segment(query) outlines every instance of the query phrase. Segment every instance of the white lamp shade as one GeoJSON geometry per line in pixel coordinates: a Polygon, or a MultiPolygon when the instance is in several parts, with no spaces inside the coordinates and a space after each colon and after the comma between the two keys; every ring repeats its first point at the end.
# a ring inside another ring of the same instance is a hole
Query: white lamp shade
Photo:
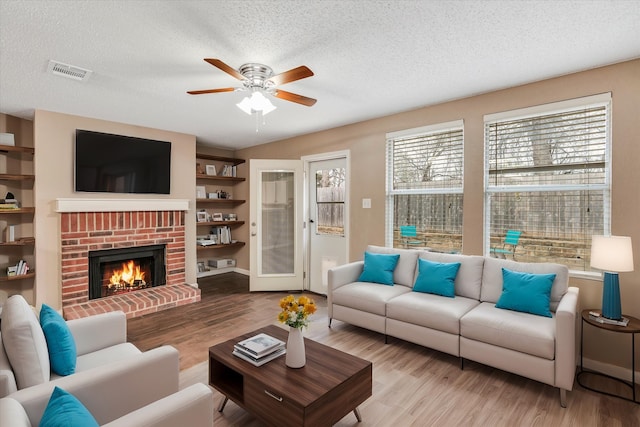
{"type": "Polygon", "coordinates": [[[627,236],[610,236],[592,235],[591,256],[591,267],[602,270],[612,272],[629,272],[634,270],[633,256],[631,238],[627,236]]]}

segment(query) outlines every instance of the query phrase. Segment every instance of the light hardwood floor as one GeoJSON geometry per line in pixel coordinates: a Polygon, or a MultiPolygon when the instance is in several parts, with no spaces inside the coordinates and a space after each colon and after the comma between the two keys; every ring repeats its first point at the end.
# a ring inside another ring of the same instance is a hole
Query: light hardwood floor
{"type": "MultiPolygon", "coordinates": [[[[576,383],[572,392],[568,393],[567,408],[560,408],[558,389],[470,361],[465,361],[465,369],[461,370],[458,358],[393,338],[385,345],[383,335],[336,321],[327,328],[326,297],[313,295],[319,308],[304,336],[373,362],[373,395],[360,408],[363,420],[360,424],[351,413],[339,422],[338,426],[578,426],[640,426],[640,405],[586,390],[576,383]]],[[[181,387],[197,382],[208,383],[208,350],[210,346],[269,324],[277,324],[278,300],[288,293],[248,293],[248,277],[235,273],[231,273],[201,280],[202,302],[128,320],[129,340],[144,350],[167,344],[175,346],[180,351],[181,369],[181,387]]],[[[261,423],[230,401],[222,414],[215,412],[215,427],[240,426],[259,427],[261,423]]],[[[222,395],[214,390],[215,405],[222,399],[222,395]]]]}

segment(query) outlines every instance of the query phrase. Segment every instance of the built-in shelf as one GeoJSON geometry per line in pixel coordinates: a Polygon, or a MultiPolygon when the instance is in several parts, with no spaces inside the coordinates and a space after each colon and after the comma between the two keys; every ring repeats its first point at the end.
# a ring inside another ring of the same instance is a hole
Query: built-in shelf
{"type": "Polygon", "coordinates": [[[14,146],[0,145],[0,152],[14,152],[21,153],[34,154],[35,151],[34,148],[30,147],[14,146]]]}
{"type": "Polygon", "coordinates": [[[24,237],[11,242],[1,242],[0,245],[1,246],[9,247],[14,246],[16,247],[21,246],[25,246],[34,245],[35,243],[35,238],[31,237],[24,237]]]}
{"type": "Polygon", "coordinates": [[[197,246],[197,251],[211,250],[212,249],[219,250],[223,249],[236,247],[240,247],[245,245],[245,242],[242,242],[238,241],[238,242],[227,244],[220,244],[204,246],[197,246]]]}
{"type": "Polygon", "coordinates": [[[199,174],[199,173],[195,175],[197,179],[204,179],[213,181],[230,182],[241,182],[246,180],[246,178],[242,177],[233,177],[227,176],[213,175],[199,174]]]}
{"type": "Polygon", "coordinates": [[[34,180],[36,176],[32,175],[8,174],[0,174],[0,180],[11,181],[23,181],[34,180]]]}
{"type": "Polygon", "coordinates": [[[201,199],[196,199],[197,204],[198,203],[219,204],[232,204],[237,205],[245,203],[245,200],[237,199],[207,199],[209,198],[201,199]]]}
{"type": "Polygon", "coordinates": [[[0,214],[21,214],[32,213],[36,212],[34,207],[22,207],[24,208],[14,209],[0,209],[0,214]]]}
{"type": "Polygon", "coordinates": [[[197,222],[198,227],[199,226],[230,226],[241,225],[245,223],[245,221],[207,221],[205,222],[197,222]]]}
{"type": "Polygon", "coordinates": [[[11,281],[27,279],[35,277],[35,272],[31,272],[31,273],[13,276],[9,276],[3,275],[5,276],[0,276],[0,282],[7,282],[11,281]]]}
{"type": "Polygon", "coordinates": [[[216,161],[219,162],[230,163],[234,165],[237,165],[245,163],[244,159],[226,157],[222,156],[210,155],[201,153],[197,153],[196,158],[200,159],[216,161]]]}

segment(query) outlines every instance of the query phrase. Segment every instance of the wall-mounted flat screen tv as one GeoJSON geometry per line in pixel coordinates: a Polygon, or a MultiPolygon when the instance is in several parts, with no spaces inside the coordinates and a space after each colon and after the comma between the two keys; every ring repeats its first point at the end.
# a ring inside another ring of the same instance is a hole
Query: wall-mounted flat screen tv
{"type": "Polygon", "coordinates": [[[170,194],[171,148],[171,142],[145,139],[77,129],[75,143],[75,170],[74,174],[75,192],[139,193],[156,194],[170,194]]]}

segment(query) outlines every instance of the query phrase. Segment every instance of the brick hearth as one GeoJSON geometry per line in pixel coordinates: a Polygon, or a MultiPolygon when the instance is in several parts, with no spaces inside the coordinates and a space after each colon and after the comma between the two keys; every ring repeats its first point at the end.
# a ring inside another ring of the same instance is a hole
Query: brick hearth
{"type": "Polygon", "coordinates": [[[131,318],[162,310],[199,301],[200,297],[200,290],[185,283],[185,232],[183,211],[135,211],[133,212],[61,212],[62,284],[62,302],[63,314],[66,319],[73,319],[111,311],[122,310],[131,318]],[[167,281],[166,285],[98,299],[89,300],[88,285],[88,251],[126,247],[151,245],[166,244],[167,281]]]}

